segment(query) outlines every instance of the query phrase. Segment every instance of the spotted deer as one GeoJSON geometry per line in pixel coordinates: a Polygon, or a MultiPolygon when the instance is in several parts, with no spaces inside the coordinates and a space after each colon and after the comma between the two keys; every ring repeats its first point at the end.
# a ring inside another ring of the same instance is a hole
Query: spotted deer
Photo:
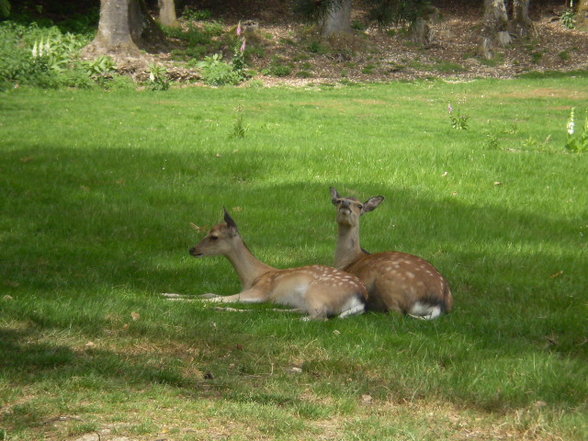
{"type": "MultiPolygon", "coordinates": [[[[308,315],[307,319],[317,319],[337,316],[343,318],[351,315],[363,313],[367,294],[364,286],[357,277],[328,266],[316,265],[285,269],[278,269],[262,263],[253,255],[243,240],[235,222],[225,209],[224,222],[213,227],[206,236],[194,247],[189,250],[190,255],[197,257],[224,255],[231,262],[242,283],[242,291],[237,294],[226,296],[214,294],[205,294],[198,297],[206,301],[227,303],[231,302],[258,303],[269,302],[292,307],[308,315]]],[[[163,294],[172,298],[175,294],[163,294]]]]}
{"type": "Polygon", "coordinates": [[[364,203],[352,197],[341,197],[335,188],[331,188],[332,202],[337,208],[338,239],[335,257],[335,267],[358,276],[368,291],[366,309],[377,311],[396,311],[415,317],[425,319],[433,319],[452,310],[453,299],[448,282],[432,264],[418,256],[396,251],[381,252],[372,255],[360,247],[360,216],[378,207],[384,199],[382,196],[371,197],[364,203]]]}

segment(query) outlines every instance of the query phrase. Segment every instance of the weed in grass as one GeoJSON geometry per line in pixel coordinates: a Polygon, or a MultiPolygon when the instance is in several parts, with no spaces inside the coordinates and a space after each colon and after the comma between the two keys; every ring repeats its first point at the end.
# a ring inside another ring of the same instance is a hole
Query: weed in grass
{"type": "Polygon", "coordinates": [[[451,125],[452,128],[458,130],[467,130],[469,117],[467,114],[463,114],[459,111],[455,111],[450,102],[448,105],[448,113],[451,125]]]}
{"type": "Polygon", "coordinates": [[[235,138],[240,139],[244,138],[247,132],[248,128],[243,121],[243,108],[240,104],[235,110],[237,114],[233,127],[232,134],[231,132],[231,137],[235,138]]]}
{"type": "Polygon", "coordinates": [[[495,150],[499,149],[499,140],[497,135],[495,134],[488,134],[487,133],[486,138],[484,145],[486,149],[491,150],[495,150]]]}
{"type": "Polygon", "coordinates": [[[566,150],[577,153],[580,152],[584,152],[588,151],[588,109],[585,111],[586,115],[584,125],[581,130],[577,130],[575,122],[575,108],[571,109],[566,129],[567,133],[567,137],[565,145],[566,150]]]}

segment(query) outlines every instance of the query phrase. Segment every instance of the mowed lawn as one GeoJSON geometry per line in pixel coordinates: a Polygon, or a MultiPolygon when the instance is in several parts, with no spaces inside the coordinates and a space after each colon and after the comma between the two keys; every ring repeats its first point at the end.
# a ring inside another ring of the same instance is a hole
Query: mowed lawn
{"type": "Polygon", "coordinates": [[[484,80],[456,83],[432,81],[298,88],[182,88],[165,92],[17,89],[0,95],[0,440],[301,440],[588,440],[588,252],[588,155],[564,150],[569,109],[576,107],[576,128],[581,132],[588,105],[588,76],[582,73],[511,80],[484,80]],[[336,235],[335,210],[330,200],[329,187],[364,200],[378,194],[386,198],[382,206],[362,218],[362,246],[370,251],[401,250],[429,259],[450,281],[456,305],[451,314],[429,323],[394,314],[367,314],[342,320],[303,322],[299,315],[274,311],[268,305],[244,306],[245,312],[222,311],[198,302],[166,302],[160,292],[235,294],[241,288],[236,273],[224,258],[193,259],[187,252],[229,209],[252,251],[267,264],[284,268],[314,263],[333,264],[336,235]],[[467,118],[467,130],[452,129],[447,107],[467,118]],[[201,234],[191,229],[190,222],[204,228],[201,234]]]}

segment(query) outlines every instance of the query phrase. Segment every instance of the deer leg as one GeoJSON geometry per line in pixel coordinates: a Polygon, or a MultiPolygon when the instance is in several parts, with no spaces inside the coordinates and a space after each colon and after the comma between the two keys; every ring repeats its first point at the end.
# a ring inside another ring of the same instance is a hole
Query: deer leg
{"type": "MultiPolygon", "coordinates": [[[[206,297],[201,299],[208,302],[225,303],[262,303],[268,301],[268,297],[266,293],[258,289],[252,288],[233,295],[225,296],[221,296],[215,295],[212,297],[206,297]]],[[[208,296],[206,293],[204,296],[208,296]]]]}
{"type": "Polygon", "coordinates": [[[181,294],[175,293],[161,293],[161,295],[170,301],[188,301],[188,302],[196,300],[196,296],[192,295],[181,294]]]}

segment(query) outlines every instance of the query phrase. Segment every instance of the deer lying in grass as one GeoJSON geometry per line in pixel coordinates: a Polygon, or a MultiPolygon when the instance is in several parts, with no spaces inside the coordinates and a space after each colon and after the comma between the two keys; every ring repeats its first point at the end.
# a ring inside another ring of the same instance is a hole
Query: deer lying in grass
{"type": "MultiPolygon", "coordinates": [[[[227,296],[221,296],[214,294],[205,294],[198,297],[210,302],[233,302],[256,303],[270,302],[293,307],[307,314],[309,319],[324,318],[335,316],[342,318],[355,314],[363,313],[367,294],[364,286],[357,277],[331,267],[317,265],[286,269],[276,269],[261,262],[252,254],[240,236],[237,225],[225,209],[224,218],[225,222],[214,226],[207,235],[193,248],[188,251],[195,257],[223,255],[229,259],[239,276],[243,290],[238,294],[227,296]]],[[[170,294],[163,294],[172,298],[178,295],[170,294]]]]}
{"type": "Polygon", "coordinates": [[[337,207],[338,239],[335,258],[336,267],[359,277],[368,291],[367,309],[379,311],[396,311],[423,319],[433,319],[451,310],[454,301],[447,281],[432,264],[421,258],[410,254],[394,251],[370,254],[360,247],[359,227],[361,215],[376,209],[385,198],[381,196],[372,197],[363,203],[355,198],[341,197],[335,188],[331,188],[332,203],[337,207]]]}

